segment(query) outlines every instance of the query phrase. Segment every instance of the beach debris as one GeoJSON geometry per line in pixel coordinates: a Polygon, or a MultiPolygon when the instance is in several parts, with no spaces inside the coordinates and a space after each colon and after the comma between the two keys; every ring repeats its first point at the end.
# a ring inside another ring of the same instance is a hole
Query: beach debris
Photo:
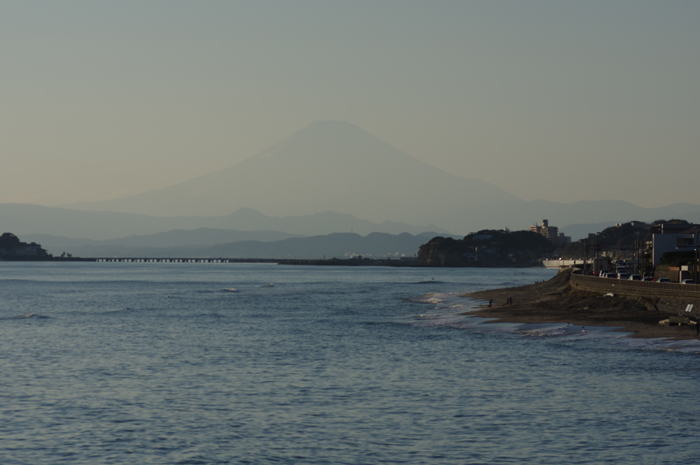
{"type": "Polygon", "coordinates": [[[688,316],[668,316],[670,318],[659,321],[659,325],[666,326],[679,326],[684,325],[695,324],[697,323],[691,321],[688,316]]]}
{"type": "Polygon", "coordinates": [[[608,297],[614,297],[614,294],[612,293],[606,293],[605,296],[608,297]]]}

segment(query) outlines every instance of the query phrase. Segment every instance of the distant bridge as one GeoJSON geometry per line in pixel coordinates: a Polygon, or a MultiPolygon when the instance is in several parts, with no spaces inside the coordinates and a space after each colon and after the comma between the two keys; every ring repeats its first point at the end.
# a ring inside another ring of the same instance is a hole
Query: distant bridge
{"type": "Polygon", "coordinates": [[[269,263],[285,265],[314,265],[337,266],[390,266],[394,267],[417,266],[416,260],[411,259],[407,260],[362,258],[340,259],[335,258],[329,259],[252,258],[213,258],[193,257],[189,258],[155,257],[151,258],[143,257],[54,257],[43,261],[78,262],[126,263],[269,263]]]}
{"type": "Polygon", "coordinates": [[[78,260],[82,261],[86,261],[120,263],[278,263],[281,259],[247,258],[203,258],[199,257],[195,258],[159,258],[115,257],[99,258],[83,258],[78,260]]]}

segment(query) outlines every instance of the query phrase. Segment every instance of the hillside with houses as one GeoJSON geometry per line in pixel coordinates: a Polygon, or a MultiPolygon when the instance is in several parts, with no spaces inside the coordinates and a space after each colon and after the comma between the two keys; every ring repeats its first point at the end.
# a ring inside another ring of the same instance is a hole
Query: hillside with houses
{"type": "Polygon", "coordinates": [[[43,260],[50,259],[51,255],[46,252],[40,245],[34,242],[29,243],[23,242],[15,235],[6,231],[0,237],[0,259],[5,260],[43,260]]]}

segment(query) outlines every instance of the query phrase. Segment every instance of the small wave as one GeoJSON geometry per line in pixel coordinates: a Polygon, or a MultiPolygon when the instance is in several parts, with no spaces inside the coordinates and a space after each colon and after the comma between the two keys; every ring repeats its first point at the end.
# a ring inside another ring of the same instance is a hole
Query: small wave
{"type": "Polygon", "coordinates": [[[15,316],[6,318],[4,319],[46,319],[50,318],[50,317],[37,314],[38,313],[31,313],[27,314],[19,315],[15,316]]]}
{"type": "Polygon", "coordinates": [[[211,313],[200,313],[187,316],[188,319],[196,320],[203,319],[216,319],[216,320],[229,318],[229,316],[219,313],[213,312],[211,313]]]}
{"type": "Polygon", "coordinates": [[[445,302],[448,296],[445,294],[426,293],[422,296],[420,296],[410,299],[415,302],[422,303],[427,303],[437,305],[441,304],[445,302]]]}
{"type": "Polygon", "coordinates": [[[35,313],[29,313],[31,314],[26,314],[13,317],[13,318],[18,319],[27,318],[36,317],[39,315],[35,313]]]}
{"type": "MultiPolygon", "coordinates": [[[[565,327],[557,326],[555,327],[551,327],[528,329],[519,329],[514,332],[530,337],[556,337],[565,335],[573,333],[565,327]]],[[[586,330],[579,330],[579,332],[586,330]]]]}
{"type": "Polygon", "coordinates": [[[415,326],[420,326],[424,327],[433,326],[440,326],[460,328],[472,327],[479,322],[472,317],[466,316],[461,313],[428,313],[416,315],[410,323],[415,326]]]}
{"type": "Polygon", "coordinates": [[[653,350],[671,352],[676,352],[688,354],[700,354],[700,341],[696,340],[674,340],[666,338],[656,338],[652,339],[636,338],[626,338],[625,342],[627,345],[636,349],[645,350],[653,350]]]}
{"type": "Polygon", "coordinates": [[[143,312],[143,309],[139,309],[130,307],[126,307],[118,309],[112,309],[99,312],[89,312],[91,311],[84,312],[80,312],[82,313],[92,315],[97,314],[107,316],[119,316],[122,314],[139,313],[143,312]]]}
{"type": "Polygon", "coordinates": [[[231,292],[235,293],[240,292],[235,288],[223,288],[222,291],[227,292],[231,292]]]}

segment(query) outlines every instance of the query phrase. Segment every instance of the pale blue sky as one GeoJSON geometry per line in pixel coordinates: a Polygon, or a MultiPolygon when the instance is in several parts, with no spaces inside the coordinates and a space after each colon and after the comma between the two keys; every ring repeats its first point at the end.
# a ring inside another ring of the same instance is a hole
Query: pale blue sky
{"type": "Polygon", "coordinates": [[[526,199],[574,200],[624,199],[642,206],[659,206],[680,201],[700,202],[695,193],[700,159],[700,1],[379,1],[119,1],[107,2],[83,1],[0,1],[0,114],[1,140],[0,201],[58,204],[83,200],[100,200],[161,187],[231,166],[319,119],[345,120],[359,126],[414,157],[456,174],[488,181],[526,199]]]}

